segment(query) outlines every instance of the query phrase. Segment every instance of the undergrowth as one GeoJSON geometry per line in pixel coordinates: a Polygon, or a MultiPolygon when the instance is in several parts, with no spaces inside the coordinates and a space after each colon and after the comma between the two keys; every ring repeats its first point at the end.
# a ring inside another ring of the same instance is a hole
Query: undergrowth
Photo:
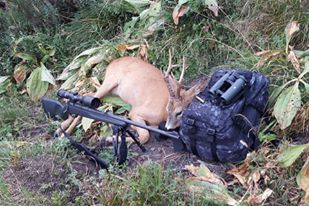
{"type": "MultiPolygon", "coordinates": [[[[40,60],[44,58],[41,48],[55,49],[55,55],[46,61],[46,66],[54,76],[58,76],[66,65],[70,63],[75,56],[84,50],[101,45],[108,41],[116,47],[122,44],[148,43],[148,61],[162,70],[166,69],[168,64],[169,50],[172,50],[172,64],[181,64],[184,56],[188,67],[185,76],[187,82],[202,74],[209,74],[220,66],[257,70],[268,76],[271,81],[271,92],[288,81],[298,78],[298,73],[284,55],[270,60],[260,67],[256,67],[261,57],[256,56],[257,52],[269,50],[284,50],[286,46],[285,28],[289,22],[296,21],[300,24],[300,29],[291,40],[291,45],[298,50],[308,50],[309,34],[309,9],[306,1],[292,0],[256,0],[218,1],[220,7],[219,16],[214,16],[207,8],[199,6],[201,1],[188,1],[193,10],[180,18],[179,25],[175,25],[171,15],[178,1],[162,1],[162,17],[166,18],[163,26],[151,35],[143,36],[146,22],[140,22],[131,28],[127,23],[139,15],[136,10],[127,10],[122,1],[104,0],[81,1],[54,1],[40,0],[32,1],[10,0],[10,11],[0,11],[0,76],[12,75],[22,60],[16,56],[16,51],[33,55],[40,60]]],[[[109,174],[103,171],[98,175],[80,177],[72,167],[72,160],[76,155],[76,151],[68,147],[67,142],[62,140],[47,140],[40,137],[20,139],[23,133],[27,134],[29,128],[43,128],[50,136],[57,126],[43,116],[42,110],[34,107],[25,93],[25,82],[17,84],[13,77],[9,77],[12,83],[5,95],[0,96],[0,205],[18,205],[12,201],[12,192],[3,176],[4,172],[14,167],[21,167],[26,160],[43,155],[54,155],[60,159],[57,163],[67,169],[64,179],[67,186],[58,191],[54,191],[51,197],[47,198],[43,195],[37,195],[26,188],[22,188],[21,203],[36,205],[92,205],[96,204],[109,205],[211,205],[220,204],[197,196],[185,190],[183,174],[176,174],[156,163],[150,163],[134,168],[116,169],[109,174]],[[69,190],[78,191],[72,195],[69,190]]],[[[266,148],[268,152],[260,151],[253,162],[251,170],[266,171],[259,183],[263,190],[269,188],[275,193],[266,201],[264,205],[298,205],[304,194],[297,186],[295,177],[305,161],[305,155],[298,159],[291,168],[282,168],[278,166],[277,157],[282,148],[277,148],[278,142],[291,143],[306,143],[308,117],[298,114],[290,128],[281,131],[273,117],[266,117],[261,129],[265,141],[262,148],[266,148]]],[[[304,87],[300,87],[302,98],[302,108],[299,113],[308,114],[308,103],[309,96],[304,87]]],[[[239,198],[248,196],[247,191],[238,184],[228,187],[239,198]]],[[[29,69],[27,78],[38,65],[27,62],[29,69]]],[[[173,71],[177,77],[181,74],[179,69],[173,71]]],[[[102,154],[112,160],[112,154],[102,154]]],[[[133,51],[130,55],[136,55],[138,51],[133,51]]],[[[304,76],[304,81],[308,82],[308,77],[304,76]]],[[[271,106],[268,113],[272,113],[271,106]]],[[[85,135],[82,131],[79,136],[85,135]]]]}

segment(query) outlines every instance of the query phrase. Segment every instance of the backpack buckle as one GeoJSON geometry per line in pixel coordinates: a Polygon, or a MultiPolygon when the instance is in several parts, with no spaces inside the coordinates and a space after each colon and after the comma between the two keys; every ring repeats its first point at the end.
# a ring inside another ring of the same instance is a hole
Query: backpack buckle
{"type": "Polygon", "coordinates": [[[195,124],[195,120],[193,119],[188,118],[186,121],[186,125],[187,124],[191,126],[193,126],[195,124]]]}
{"type": "Polygon", "coordinates": [[[216,131],[214,129],[208,128],[207,130],[207,134],[213,136],[215,135],[216,131]]]}

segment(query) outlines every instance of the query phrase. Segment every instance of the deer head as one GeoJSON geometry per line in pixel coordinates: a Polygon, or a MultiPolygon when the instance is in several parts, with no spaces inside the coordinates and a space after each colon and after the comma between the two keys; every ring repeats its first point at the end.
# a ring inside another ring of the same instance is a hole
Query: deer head
{"type": "Polygon", "coordinates": [[[168,130],[177,128],[179,126],[180,122],[183,112],[197,94],[204,89],[207,83],[207,79],[205,79],[201,80],[188,90],[183,89],[181,83],[183,79],[184,75],[184,71],[186,70],[185,60],[183,57],[183,65],[180,77],[178,81],[176,80],[169,74],[172,68],[177,66],[179,65],[171,65],[171,54],[170,52],[169,62],[169,66],[166,72],[165,73],[165,77],[164,77],[169,93],[169,100],[167,106],[168,117],[165,126],[168,130]]]}

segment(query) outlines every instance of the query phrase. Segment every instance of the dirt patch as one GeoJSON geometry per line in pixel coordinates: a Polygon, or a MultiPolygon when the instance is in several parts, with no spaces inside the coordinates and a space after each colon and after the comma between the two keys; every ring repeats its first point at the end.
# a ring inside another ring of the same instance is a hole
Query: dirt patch
{"type": "Polygon", "coordinates": [[[20,131],[18,137],[21,139],[28,139],[26,140],[35,139],[37,137],[48,139],[51,139],[52,137],[45,128],[44,126],[40,127],[26,128],[25,128],[20,131]]]}
{"type": "MultiPolygon", "coordinates": [[[[34,194],[38,193],[43,195],[49,198],[52,197],[53,193],[63,191],[67,188],[67,185],[70,185],[70,190],[67,199],[74,202],[75,197],[80,195],[80,192],[77,186],[71,184],[68,179],[68,173],[70,170],[66,164],[57,156],[49,155],[43,155],[26,159],[25,159],[20,163],[18,165],[12,166],[6,169],[3,174],[3,177],[7,184],[12,195],[13,200],[16,202],[22,202],[24,195],[24,189],[34,194]]],[[[82,179],[84,176],[95,175],[97,174],[98,168],[89,160],[79,155],[74,158],[71,162],[72,169],[76,170],[76,174],[75,178],[82,179]]]]}
{"type": "MultiPolygon", "coordinates": [[[[188,152],[177,152],[174,150],[173,141],[169,139],[159,141],[154,138],[150,138],[149,142],[144,145],[147,150],[144,154],[136,144],[132,145],[129,149],[129,154],[128,163],[129,167],[135,167],[142,164],[147,161],[151,160],[151,161],[159,163],[165,167],[170,167],[174,172],[184,171],[185,166],[191,164],[195,165],[199,165],[201,161],[198,157],[188,152]]],[[[228,166],[217,163],[213,163],[205,162],[208,168],[213,172],[220,175],[224,174],[228,166]]]]}
{"type": "Polygon", "coordinates": [[[60,163],[60,158],[55,156],[49,155],[39,156],[23,160],[22,162],[17,165],[9,167],[3,174],[4,179],[7,183],[9,187],[10,191],[13,196],[17,201],[22,196],[22,192],[24,188],[31,192],[35,194],[38,192],[49,197],[51,197],[54,191],[59,191],[63,189],[65,185],[65,181],[66,173],[64,165],[60,163]]]}

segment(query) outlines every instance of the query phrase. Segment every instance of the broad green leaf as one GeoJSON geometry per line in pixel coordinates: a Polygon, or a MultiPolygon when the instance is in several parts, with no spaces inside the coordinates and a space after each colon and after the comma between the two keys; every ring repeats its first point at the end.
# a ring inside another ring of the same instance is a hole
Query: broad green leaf
{"type": "Polygon", "coordinates": [[[48,88],[48,82],[42,81],[41,74],[42,76],[42,67],[39,67],[32,71],[32,72],[30,76],[27,80],[27,84],[26,85],[28,94],[33,101],[37,101],[47,92],[48,88]]]}
{"type": "Polygon", "coordinates": [[[61,89],[69,90],[73,88],[74,88],[75,85],[78,80],[78,76],[79,77],[77,72],[75,73],[68,78],[61,86],[61,89]]]}
{"type": "Polygon", "coordinates": [[[150,1],[148,0],[124,0],[123,3],[124,1],[123,9],[124,7],[125,11],[133,13],[137,13],[138,14],[142,12],[142,11],[146,9],[146,7],[150,5],[150,1]]]}
{"type": "Polygon", "coordinates": [[[36,64],[37,64],[37,60],[36,57],[30,54],[19,52],[20,53],[16,53],[15,56],[22,59],[22,60],[35,63],[36,64]]]}
{"type": "Polygon", "coordinates": [[[119,97],[113,96],[107,95],[109,96],[105,96],[103,99],[103,103],[109,103],[119,107],[125,107],[129,109],[129,110],[131,109],[131,105],[130,105],[126,103],[121,99],[119,97]]]}
{"type": "Polygon", "coordinates": [[[6,92],[7,90],[7,88],[10,83],[10,76],[0,76],[0,94],[2,94],[6,92]]]}
{"type": "Polygon", "coordinates": [[[277,135],[272,133],[265,133],[267,134],[263,133],[260,133],[258,137],[260,141],[264,143],[265,142],[267,142],[272,141],[277,139],[277,135]]]}
{"type": "Polygon", "coordinates": [[[220,177],[213,173],[203,164],[202,164],[198,167],[192,165],[188,165],[187,164],[186,169],[194,175],[194,177],[190,177],[185,180],[187,188],[193,193],[202,197],[209,199],[215,200],[222,203],[226,203],[229,205],[236,205],[239,203],[229,195],[227,188],[222,181],[220,177]]]}
{"type": "Polygon", "coordinates": [[[309,148],[309,144],[304,144],[306,145],[296,145],[290,146],[284,150],[281,154],[279,154],[277,161],[284,167],[288,167],[292,165],[295,161],[302,153],[306,148],[309,148]]]}
{"type": "Polygon", "coordinates": [[[292,122],[297,112],[301,105],[301,94],[298,87],[300,82],[296,82],[295,85],[292,86],[284,90],[280,95],[274,107],[274,114],[278,122],[281,129],[284,129],[288,127],[292,122]]]}
{"type": "Polygon", "coordinates": [[[105,54],[100,52],[101,53],[98,53],[88,59],[81,67],[79,73],[79,75],[84,76],[87,74],[92,67],[104,60],[106,55],[105,54]]]}
{"type": "Polygon", "coordinates": [[[300,59],[305,57],[308,56],[309,56],[309,49],[308,49],[304,51],[298,50],[293,50],[296,56],[296,57],[300,59]]]}
{"type": "Polygon", "coordinates": [[[101,48],[102,47],[93,47],[95,48],[91,48],[84,51],[74,58],[74,60],[75,60],[81,57],[86,56],[92,55],[99,51],[101,48]]]}
{"type": "Polygon", "coordinates": [[[303,167],[297,176],[296,181],[297,179],[297,184],[298,184],[300,188],[306,192],[305,197],[303,201],[305,204],[303,205],[309,205],[309,157],[307,157],[307,160],[303,167]]]}
{"type": "Polygon", "coordinates": [[[100,136],[105,137],[111,136],[112,134],[112,129],[107,125],[109,124],[103,124],[101,128],[100,129],[100,136]]]}
{"type": "Polygon", "coordinates": [[[50,72],[41,61],[41,70],[42,68],[41,75],[41,79],[42,81],[47,82],[53,85],[56,85],[55,80],[51,73],[50,72]]]}
{"type": "Polygon", "coordinates": [[[283,85],[279,87],[278,87],[275,89],[274,89],[269,98],[269,107],[271,107],[275,104],[276,100],[281,93],[282,91],[288,84],[287,83],[283,85]]]}
{"type": "Polygon", "coordinates": [[[124,29],[124,33],[125,33],[127,38],[129,37],[134,30],[134,28],[139,19],[139,17],[132,17],[132,20],[126,23],[125,22],[124,29]]]}
{"type": "Polygon", "coordinates": [[[92,119],[88,119],[90,118],[83,117],[81,121],[82,126],[85,132],[86,131],[90,128],[90,127],[93,121],[94,123],[94,120],[92,119]]]}

